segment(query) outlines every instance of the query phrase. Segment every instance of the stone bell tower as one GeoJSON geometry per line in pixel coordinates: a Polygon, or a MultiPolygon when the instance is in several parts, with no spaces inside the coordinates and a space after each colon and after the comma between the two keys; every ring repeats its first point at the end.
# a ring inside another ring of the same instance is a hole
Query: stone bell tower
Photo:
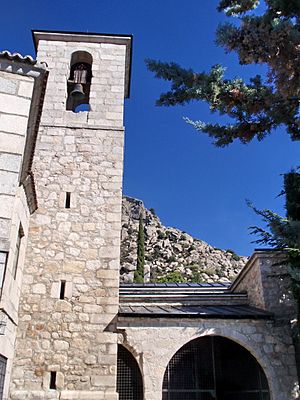
{"type": "Polygon", "coordinates": [[[33,36],[37,51],[37,59],[48,63],[49,75],[42,116],[33,165],[37,195],[38,209],[31,218],[19,311],[19,324],[10,390],[11,399],[18,400],[48,399],[113,400],[118,398],[116,390],[117,340],[114,323],[118,310],[119,261],[121,220],[121,197],[123,166],[123,117],[124,97],[128,97],[130,81],[131,36],[40,31],[34,31],[33,36]]]}

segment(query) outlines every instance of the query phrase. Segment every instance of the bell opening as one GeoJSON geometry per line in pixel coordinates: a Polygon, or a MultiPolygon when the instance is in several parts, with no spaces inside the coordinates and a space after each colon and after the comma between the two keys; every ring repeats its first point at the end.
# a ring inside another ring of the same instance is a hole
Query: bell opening
{"type": "Polygon", "coordinates": [[[75,112],[90,111],[89,100],[90,94],[90,90],[92,75],[92,57],[88,52],[79,51],[72,54],[71,58],[70,69],[70,73],[69,78],[67,82],[68,96],[66,105],[66,109],[75,112]],[[86,107],[79,107],[84,104],[86,107]]]}

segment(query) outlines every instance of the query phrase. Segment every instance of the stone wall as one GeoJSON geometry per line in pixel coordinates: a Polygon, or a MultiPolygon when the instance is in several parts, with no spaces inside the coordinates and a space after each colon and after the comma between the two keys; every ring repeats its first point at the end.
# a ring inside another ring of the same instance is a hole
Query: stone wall
{"type": "Polygon", "coordinates": [[[278,326],[273,321],[255,320],[185,319],[179,319],[121,318],[118,323],[119,333],[119,342],[132,352],[140,367],[144,382],[144,400],[162,400],[162,386],[164,374],[167,366],[173,356],[183,345],[196,338],[208,335],[219,335],[233,340],[245,348],[254,356],[265,372],[269,385],[272,400],[289,400],[299,398],[297,372],[296,372],[294,351],[289,328],[285,326],[278,326]]]}
{"type": "Polygon", "coordinates": [[[11,389],[11,399],[116,399],[116,375],[117,335],[112,332],[114,325],[113,321],[118,311],[118,289],[121,218],[121,195],[123,164],[123,113],[125,61],[125,45],[65,42],[49,39],[39,41],[38,57],[47,63],[50,70],[41,125],[34,162],[34,170],[39,207],[31,220],[29,231],[29,239],[19,315],[20,319],[11,389]],[[71,53],[78,49],[90,52],[93,58],[93,76],[91,90],[91,111],[78,113],[66,110],[66,84],[69,74],[71,53]],[[51,387],[51,376],[56,374],[55,388],[51,387]],[[65,286],[64,299],[61,298],[62,282],[65,286]],[[66,200],[67,192],[70,200],[67,207],[66,200]]]}
{"type": "Polygon", "coordinates": [[[7,398],[11,371],[18,318],[18,309],[26,247],[30,212],[23,186],[19,186],[25,145],[28,139],[27,130],[32,101],[34,82],[34,77],[25,76],[20,73],[24,65],[20,66],[18,73],[1,71],[2,62],[0,68],[0,249],[2,260],[0,267],[0,321],[5,324],[4,331],[0,338],[0,354],[7,359],[3,398],[7,398]],[[15,250],[20,225],[23,235],[19,251],[15,250]]]}
{"type": "Polygon", "coordinates": [[[296,308],[290,285],[291,283],[288,274],[288,267],[285,263],[285,258],[282,253],[274,251],[257,251],[252,256],[233,284],[232,289],[235,292],[247,291],[250,304],[267,310],[275,313],[276,317],[290,320],[294,317],[296,308]]]}
{"type": "MultiPolygon", "coordinates": [[[[15,197],[19,183],[19,177],[26,138],[28,118],[29,116],[34,79],[31,77],[0,71],[0,205],[0,251],[13,251],[14,247],[10,248],[11,220],[12,220],[15,197]]],[[[0,273],[0,284],[2,284],[4,269],[4,264],[0,273]]]]}
{"type": "Polygon", "coordinates": [[[0,336],[0,354],[7,359],[7,363],[3,398],[6,399],[8,394],[11,371],[14,353],[14,349],[18,319],[18,310],[22,281],[26,244],[27,244],[29,217],[29,212],[26,197],[22,186],[17,189],[15,197],[12,202],[13,206],[9,242],[9,250],[3,283],[1,294],[0,307],[0,319],[5,323],[4,334],[0,336]],[[22,239],[18,257],[17,269],[15,273],[13,265],[17,256],[16,251],[16,242],[20,223],[22,226],[24,234],[22,239]]]}
{"type": "Polygon", "coordinates": [[[125,66],[126,46],[110,43],[90,43],[70,42],[66,43],[62,41],[53,41],[39,40],[38,51],[38,58],[46,62],[51,72],[48,79],[47,95],[45,99],[43,117],[43,125],[52,125],[65,126],[69,124],[74,127],[84,127],[86,124],[90,129],[107,128],[111,129],[123,127],[123,121],[125,81],[125,66]],[[92,76],[90,98],[90,111],[75,113],[70,111],[66,113],[67,94],[66,96],[67,83],[70,73],[70,63],[72,54],[78,50],[83,50],[91,54],[93,59],[92,68],[92,76]]]}

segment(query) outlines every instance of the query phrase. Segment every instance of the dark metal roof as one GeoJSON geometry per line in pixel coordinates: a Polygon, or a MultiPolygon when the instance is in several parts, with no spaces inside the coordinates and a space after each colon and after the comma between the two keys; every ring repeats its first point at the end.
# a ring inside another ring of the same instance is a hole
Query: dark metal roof
{"type": "Polygon", "coordinates": [[[200,305],[135,305],[121,305],[119,309],[119,317],[131,317],[135,318],[139,317],[158,318],[206,318],[229,319],[271,319],[274,314],[260,309],[245,305],[213,305],[215,306],[208,305],[206,306],[200,305]]]}
{"type": "Polygon", "coordinates": [[[203,304],[229,304],[247,304],[248,300],[246,293],[232,293],[229,284],[223,283],[155,283],[135,284],[121,284],[119,291],[120,298],[120,302],[128,304],[133,303],[147,304],[152,303],[176,303],[203,304]]]}
{"type": "Polygon", "coordinates": [[[40,67],[46,68],[46,63],[38,63],[38,61],[31,56],[30,55],[22,56],[21,54],[17,53],[12,53],[7,50],[5,50],[0,52],[0,58],[3,58],[12,61],[22,62],[33,66],[37,64],[40,67]]]}
{"type": "Polygon", "coordinates": [[[229,287],[231,283],[194,283],[188,282],[186,283],[124,283],[120,284],[120,289],[127,288],[133,289],[138,288],[192,288],[221,288],[225,289],[229,287]]]}

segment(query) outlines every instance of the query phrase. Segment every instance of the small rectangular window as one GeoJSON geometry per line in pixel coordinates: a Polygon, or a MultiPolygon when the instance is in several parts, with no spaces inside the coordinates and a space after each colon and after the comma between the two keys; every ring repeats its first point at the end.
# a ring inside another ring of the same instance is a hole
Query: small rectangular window
{"type": "Polygon", "coordinates": [[[56,389],[56,371],[51,371],[50,374],[50,389],[56,389]]]}
{"type": "Polygon", "coordinates": [[[66,192],[65,207],[66,208],[70,208],[71,202],[71,194],[70,192],[66,192]]]}
{"type": "Polygon", "coordinates": [[[61,281],[60,292],[60,299],[64,299],[65,297],[65,295],[66,281],[64,280],[61,281]]]}
{"type": "Polygon", "coordinates": [[[20,251],[22,240],[22,239],[24,236],[24,232],[22,227],[21,224],[19,226],[18,235],[16,243],[14,260],[13,265],[12,274],[14,279],[16,279],[17,272],[19,260],[20,251]]]}

